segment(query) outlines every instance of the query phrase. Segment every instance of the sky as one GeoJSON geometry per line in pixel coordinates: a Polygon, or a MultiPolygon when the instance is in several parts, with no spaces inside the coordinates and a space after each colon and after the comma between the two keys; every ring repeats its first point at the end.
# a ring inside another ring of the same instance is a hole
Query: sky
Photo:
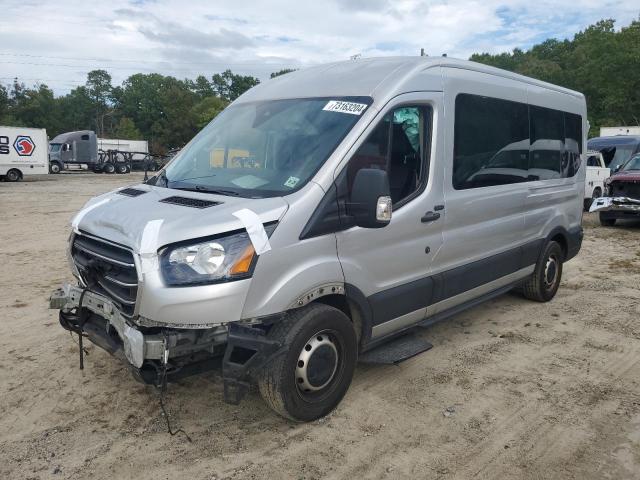
{"type": "Polygon", "coordinates": [[[640,4],[635,0],[582,0],[562,1],[540,0],[287,0],[232,0],[111,0],[104,2],[80,0],[0,0],[3,6],[0,18],[0,83],[9,84],[15,76],[28,85],[46,83],[59,95],[85,83],[87,71],[100,68],[109,71],[116,86],[133,73],[160,73],[181,78],[195,78],[198,74],[211,75],[225,70],[266,79],[274,71],[348,59],[352,56],[418,55],[422,47],[428,55],[468,58],[472,53],[509,51],[516,47],[525,49],[548,38],[569,39],[577,32],[603,18],[615,18],[619,27],[627,25],[640,14],[640,4]]]}

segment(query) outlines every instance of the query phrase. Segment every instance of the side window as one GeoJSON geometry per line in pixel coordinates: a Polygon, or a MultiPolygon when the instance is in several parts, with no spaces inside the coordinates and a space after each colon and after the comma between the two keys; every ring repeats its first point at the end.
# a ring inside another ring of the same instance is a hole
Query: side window
{"type": "Polygon", "coordinates": [[[531,143],[529,165],[529,180],[545,180],[559,178],[566,175],[568,168],[568,160],[564,152],[565,135],[564,130],[564,114],[559,111],[530,105],[531,143]]]}
{"type": "Polygon", "coordinates": [[[456,99],[454,138],[453,183],[454,189],[465,189],[508,184],[526,181],[528,172],[529,138],[528,109],[526,104],[481,96],[466,94],[459,94],[456,99]]]}
{"type": "MultiPolygon", "coordinates": [[[[574,176],[580,168],[583,135],[582,134],[582,117],[579,115],[568,113],[564,113],[565,137],[565,154],[567,157],[568,165],[568,169],[565,176],[570,177],[574,176]]],[[[595,162],[593,166],[599,166],[597,163],[597,158],[593,157],[595,162]]]]}
{"type": "Polygon", "coordinates": [[[87,134],[81,136],[81,140],[83,140],[88,141],[89,139],[89,135],[85,135],[87,134]]]}
{"type": "Polygon", "coordinates": [[[596,156],[589,156],[587,160],[587,166],[592,167],[597,167],[601,166],[599,164],[596,156]]]}
{"type": "Polygon", "coordinates": [[[431,130],[431,109],[427,107],[410,106],[396,109],[385,116],[367,138],[351,159],[347,168],[347,182],[350,189],[359,170],[365,168],[377,168],[387,171],[389,179],[392,200],[394,205],[398,204],[419,190],[426,182],[428,169],[426,163],[429,150],[428,138],[431,130]]]}

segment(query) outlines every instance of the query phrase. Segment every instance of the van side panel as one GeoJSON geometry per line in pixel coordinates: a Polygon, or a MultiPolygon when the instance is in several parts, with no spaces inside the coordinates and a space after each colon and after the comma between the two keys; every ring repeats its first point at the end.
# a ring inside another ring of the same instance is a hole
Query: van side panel
{"type": "Polygon", "coordinates": [[[524,227],[524,206],[527,189],[520,183],[478,188],[456,190],[453,185],[453,170],[456,97],[464,93],[498,98],[518,102],[526,102],[526,87],[521,83],[510,79],[457,68],[443,68],[443,75],[445,83],[445,99],[446,121],[444,154],[445,170],[445,188],[444,192],[446,209],[444,239],[444,244],[432,267],[433,272],[443,272],[487,258],[511,251],[514,268],[520,264],[519,247],[524,243],[521,234],[524,227]]]}
{"type": "MultiPolygon", "coordinates": [[[[572,241],[570,236],[580,229],[582,220],[583,206],[583,195],[585,184],[586,168],[582,160],[579,169],[573,177],[527,182],[528,189],[525,208],[525,227],[522,235],[527,241],[531,241],[542,238],[548,238],[553,229],[558,229],[567,233],[566,239],[568,243],[572,241]]],[[[543,107],[581,115],[583,124],[582,145],[583,158],[586,151],[586,105],[584,100],[530,84],[527,88],[528,101],[530,105],[543,107]]]]}

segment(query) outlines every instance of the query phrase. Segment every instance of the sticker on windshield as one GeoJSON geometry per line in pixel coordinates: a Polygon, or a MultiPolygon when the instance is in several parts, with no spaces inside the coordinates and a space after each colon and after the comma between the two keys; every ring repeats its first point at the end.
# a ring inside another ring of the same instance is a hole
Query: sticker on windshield
{"type": "Polygon", "coordinates": [[[298,177],[290,176],[286,182],[285,181],[284,186],[291,188],[294,188],[300,180],[298,177]]]}
{"type": "Polygon", "coordinates": [[[327,103],[323,109],[324,111],[328,111],[344,113],[356,115],[361,115],[363,111],[367,108],[366,104],[333,100],[332,100],[327,103]]]}

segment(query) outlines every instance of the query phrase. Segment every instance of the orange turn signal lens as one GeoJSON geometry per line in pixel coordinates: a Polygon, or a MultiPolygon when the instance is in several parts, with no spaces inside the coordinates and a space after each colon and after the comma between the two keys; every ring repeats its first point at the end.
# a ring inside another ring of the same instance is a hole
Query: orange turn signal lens
{"type": "Polygon", "coordinates": [[[238,259],[233,265],[229,271],[229,275],[235,275],[248,273],[251,267],[251,264],[255,254],[255,251],[252,244],[249,244],[238,259]]]}

